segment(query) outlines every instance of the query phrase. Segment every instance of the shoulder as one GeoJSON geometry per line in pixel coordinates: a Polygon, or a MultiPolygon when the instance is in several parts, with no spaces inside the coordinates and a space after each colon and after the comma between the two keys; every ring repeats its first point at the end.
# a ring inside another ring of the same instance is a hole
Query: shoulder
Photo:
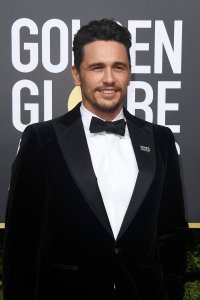
{"type": "Polygon", "coordinates": [[[78,104],[75,108],[68,112],[58,117],[54,118],[50,120],[32,124],[27,126],[24,132],[24,133],[29,132],[33,132],[40,133],[45,132],[45,133],[53,131],[55,126],[59,125],[57,124],[62,124],[66,126],[69,126],[79,118],[81,117],[80,112],[80,104],[78,104]]]}
{"type": "Polygon", "coordinates": [[[166,146],[172,143],[173,145],[175,142],[175,140],[172,131],[167,127],[149,122],[139,118],[131,114],[125,109],[124,108],[124,113],[126,118],[136,126],[142,129],[148,129],[148,132],[151,132],[153,136],[154,142],[156,146],[160,146],[162,148],[166,148],[166,146]]]}
{"type": "Polygon", "coordinates": [[[64,125],[65,126],[69,126],[80,117],[80,105],[77,105],[74,109],[58,117],[54,118],[50,120],[32,124],[28,125],[25,129],[22,135],[23,136],[30,136],[34,135],[38,137],[38,139],[41,135],[43,136],[47,136],[52,134],[55,130],[55,126],[60,126],[64,125]]]}

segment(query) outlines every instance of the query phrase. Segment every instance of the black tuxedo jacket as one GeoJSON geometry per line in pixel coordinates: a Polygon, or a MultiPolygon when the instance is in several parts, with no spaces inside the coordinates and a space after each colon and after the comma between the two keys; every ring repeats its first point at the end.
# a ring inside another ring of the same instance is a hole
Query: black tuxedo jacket
{"type": "Polygon", "coordinates": [[[124,109],[130,135],[139,168],[139,172],[134,191],[117,239],[114,239],[95,176],[80,115],[80,104],[66,115],[50,121],[28,126],[23,135],[19,152],[13,164],[6,216],[6,231],[4,249],[4,300],[40,300],[103,299],[138,300],[151,299],[158,300],[171,299],[178,300],[183,298],[186,251],[186,243],[187,223],[184,216],[184,208],[178,159],[173,136],[169,129],[143,121],[131,115],[124,109]]]}

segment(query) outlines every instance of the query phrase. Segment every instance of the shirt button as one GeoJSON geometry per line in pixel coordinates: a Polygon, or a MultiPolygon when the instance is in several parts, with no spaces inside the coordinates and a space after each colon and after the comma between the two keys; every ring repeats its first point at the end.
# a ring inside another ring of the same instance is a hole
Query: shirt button
{"type": "Polygon", "coordinates": [[[120,250],[118,247],[115,247],[114,250],[115,254],[119,254],[120,250]]]}

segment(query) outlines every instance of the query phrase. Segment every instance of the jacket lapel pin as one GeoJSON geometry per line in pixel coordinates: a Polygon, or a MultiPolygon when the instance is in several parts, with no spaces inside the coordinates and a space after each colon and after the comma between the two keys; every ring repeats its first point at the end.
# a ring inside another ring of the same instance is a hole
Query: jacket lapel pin
{"type": "Polygon", "coordinates": [[[151,152],[150,147],[140,145],[140,150],[143,151],[150,152],[150,150],[151,152]]]}

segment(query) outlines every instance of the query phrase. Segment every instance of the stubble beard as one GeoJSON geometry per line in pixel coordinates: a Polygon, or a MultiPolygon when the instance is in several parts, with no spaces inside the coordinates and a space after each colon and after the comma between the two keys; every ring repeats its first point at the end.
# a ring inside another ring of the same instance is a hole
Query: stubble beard
{"type": "Polygon", "coordinates": [[[111,103],[113,104],[111,106],[108,99],[107,101],[108,103],[105,102],[101,103],[97,102],[93,102],[93,106],[100,112],[108,113],[112,113],[116,111],[118,108],[122,106],[123,102],[123,96],[120,100],[115,103],[111,103]]]}
{"type": "Polygon", "coordinates": [[[87,103],[86,107],[87,109],[87,106],[90,111],[89,107],[94,109],[100,113],[100,115],[103,113],[112,114],[119,110],[119,108],[121,109],[123,105],[124,99],[126,92],[122,92],[121,88],[118,88],[118,92],[119,92],[122,94],[118,97],[120,98],[113,101],[108,99],[109,100],[101,99],[101,98],[99,99],[94,96],[95,92],[100,90],[99,89],[99,88],[94,91],[93,96],[92,93],[90,95],[86,93],[85,94],[82,89],[82,95],[83,102],[87,103]]]}
{"type": "Polygon", "coordinates": [[[122,91],[119,87],[118,89],[115,87],[117,90],[117,91],[121,93],[120,98],[117,100],[113,102],[112,101],[112,100],[99,99],[99,101],[91,100],[92,103],[96,110],[100,111],[98,112],[108,113],[112,113],[116,111],[120,106],[121,108],[124,100],[124,93],[122,93],[122,91]]]}

